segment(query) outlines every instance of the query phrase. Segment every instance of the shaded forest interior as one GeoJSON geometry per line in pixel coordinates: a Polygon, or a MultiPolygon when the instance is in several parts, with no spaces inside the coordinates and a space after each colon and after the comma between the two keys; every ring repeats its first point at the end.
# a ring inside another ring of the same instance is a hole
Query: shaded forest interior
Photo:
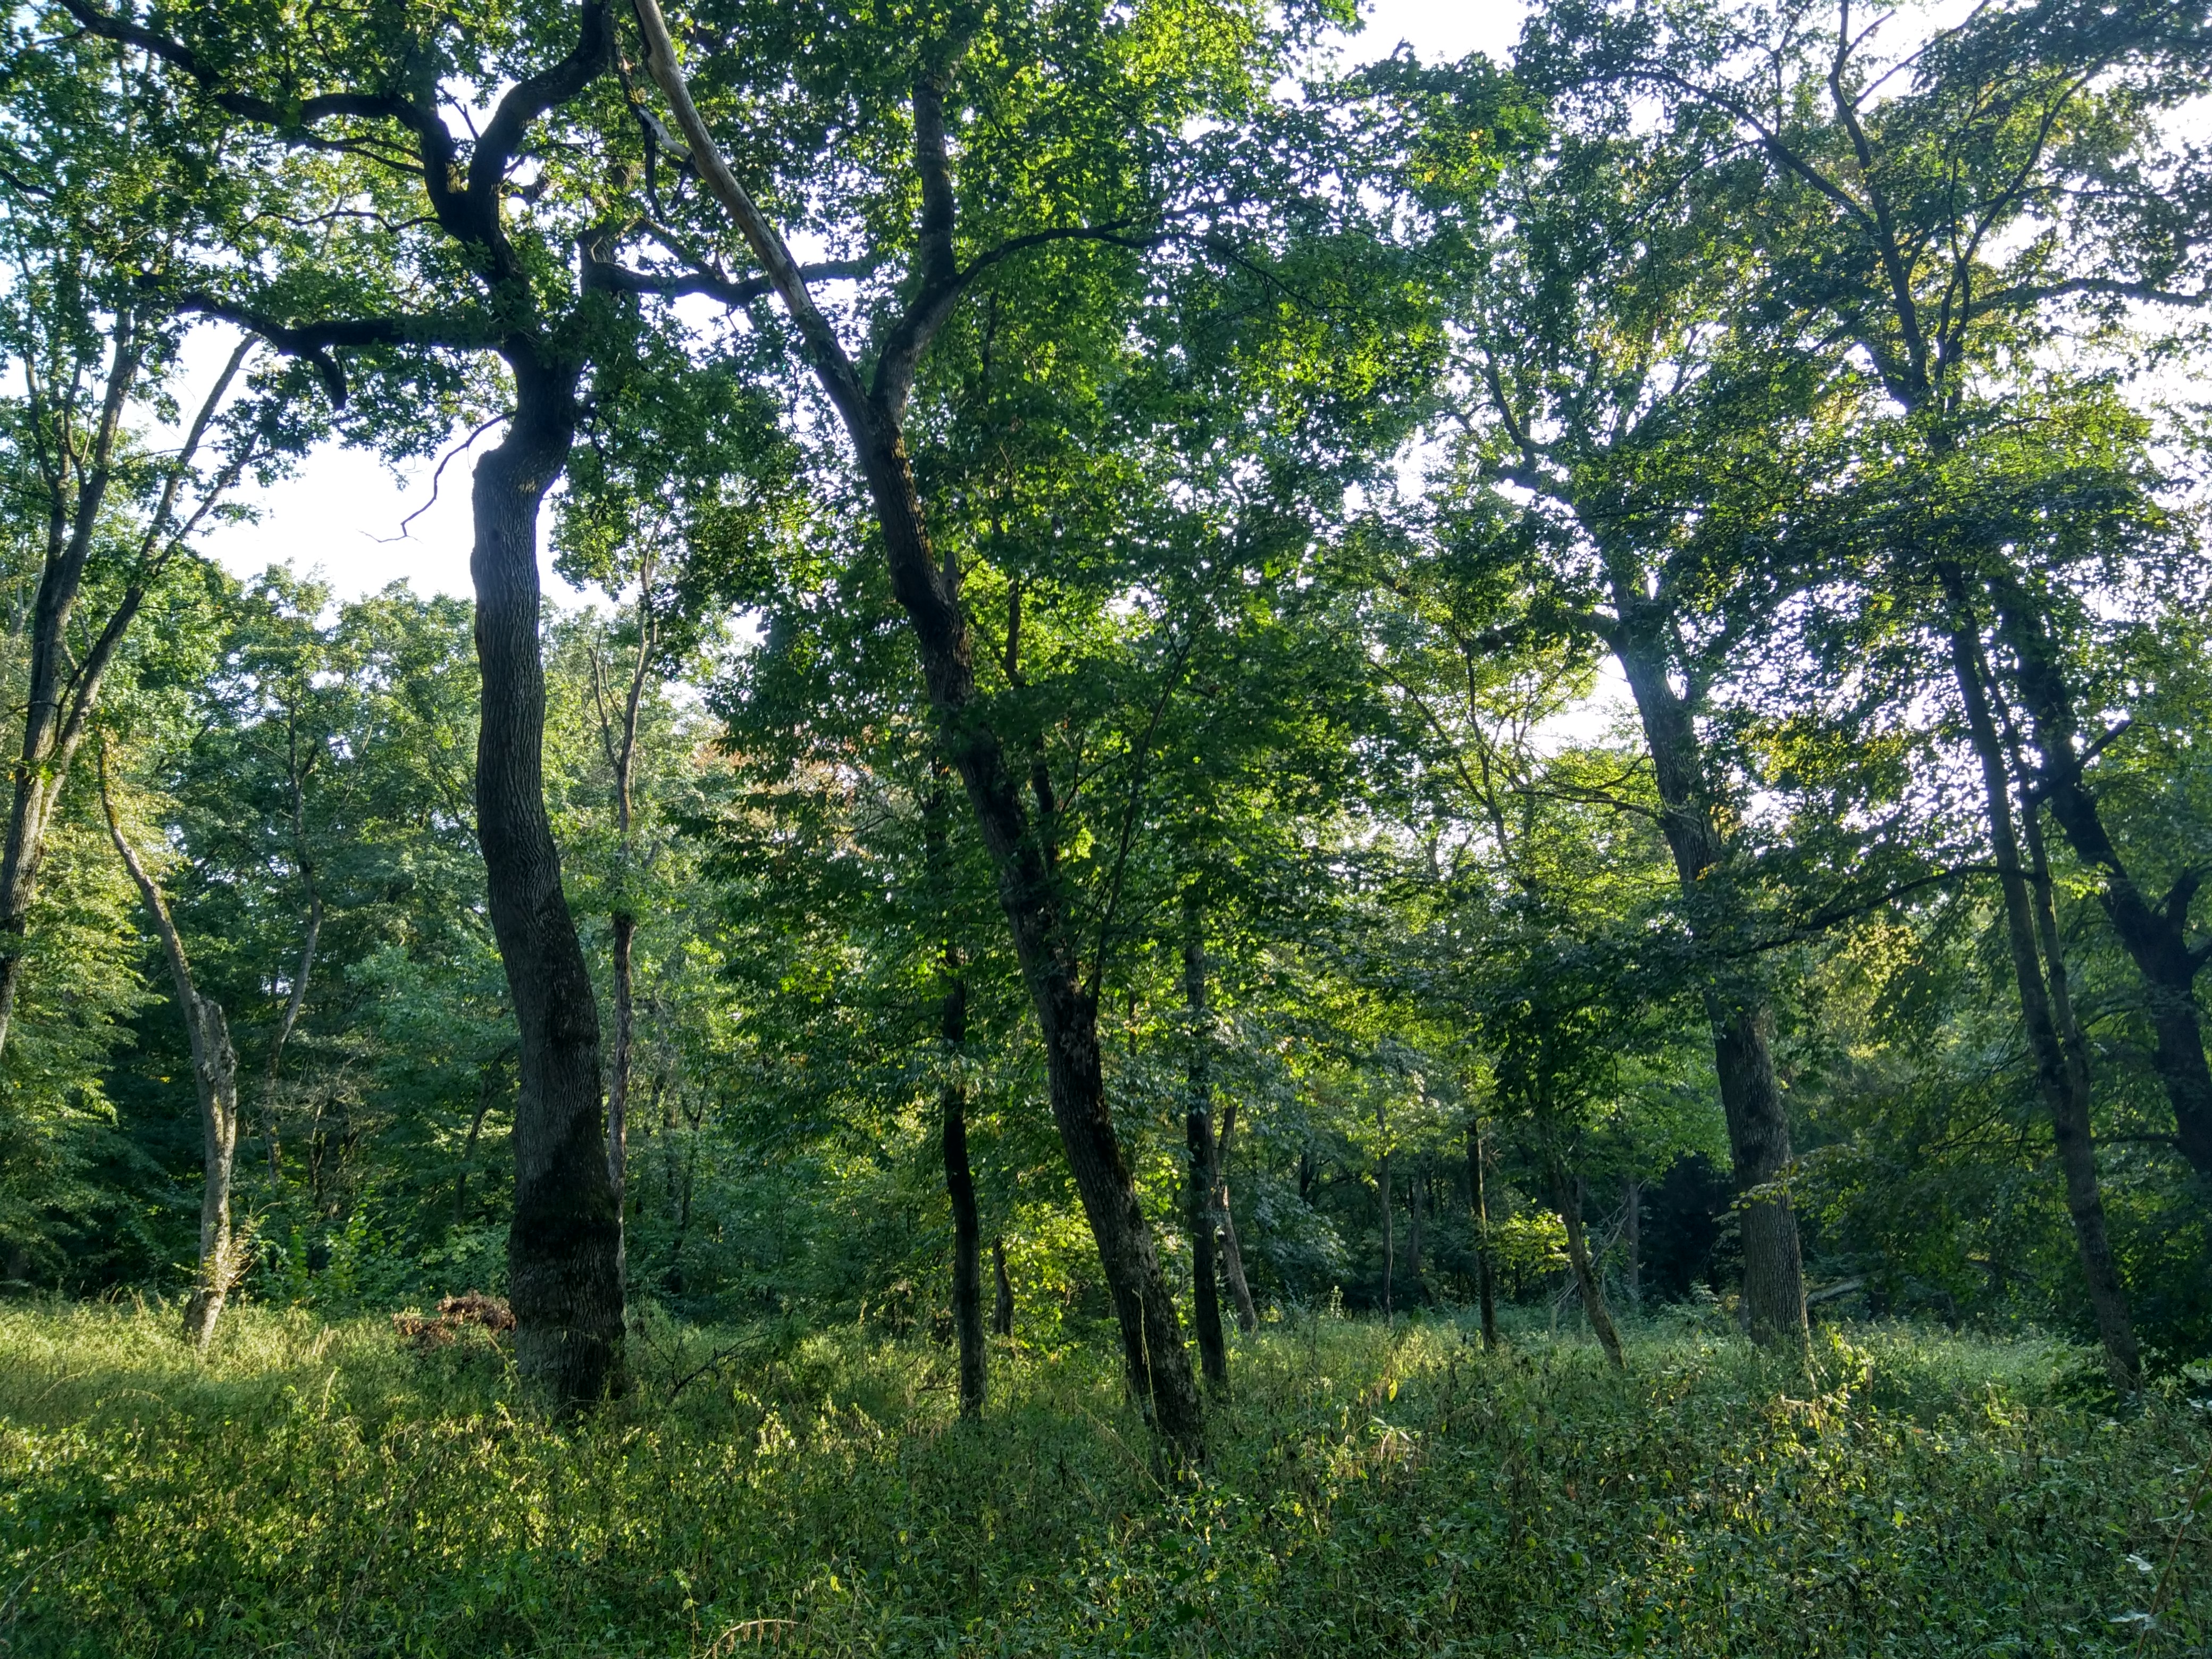
{"type": "Polygon", "coordinates": [[[0,410],[11,786],[0,865],[0,1644],[16,1651],[249,1651],[258,1631],[339,1651],[862,1650],[1521,1651],[2191,1651],[2206,1638],[2203,1393],[2212,1382],[2212,1091],[2199,982],[2212,951],[2212,644],[2203,407],[2212,24],[2203,4],[2002,0],[1973,9],[1543,0],[1510,53],[1446,63],[1344,38],[1334,9],[1207,0],[863,8],[743,0],[317,14],[40,0],[9,16],[0,157],[0,410]],[[344,446],[469,496],[471,599],[346,586],[343,550],[278,546],[246,577],[208,550],[344,446]],[[443,1565],[410,1610],[388,1545],[400,1521],[443,1565]],[[501,1528],[586,1564],[557,1584],[501,1528]]]}

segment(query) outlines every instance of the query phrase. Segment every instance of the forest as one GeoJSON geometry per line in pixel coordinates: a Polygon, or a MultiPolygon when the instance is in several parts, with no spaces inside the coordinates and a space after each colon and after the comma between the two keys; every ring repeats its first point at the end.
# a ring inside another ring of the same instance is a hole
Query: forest
{"type": "Polygon", "coordinates": [[[1510,52],[1446,59],[1358,30],[1349,0],[23,0],[0,22],[0,529],[9,786],[0,858],[0,1651],[10,1655],[2177,1655],[2212,1644],[2212,1078],[2199,982],[2212,956],[2211,9],[2199,0],[1535,0],[1510,52]],[[254,532],[263,492],[350,450],[467,500],[472,599],[349,581],[346,551],[254,532]]]}

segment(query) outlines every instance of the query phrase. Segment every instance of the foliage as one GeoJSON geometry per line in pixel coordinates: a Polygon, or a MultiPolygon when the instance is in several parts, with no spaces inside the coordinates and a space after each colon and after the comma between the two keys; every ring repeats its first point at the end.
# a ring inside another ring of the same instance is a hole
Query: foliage
{"type": "Polygon", "coordinates": [[[712,1333],[649,1322],[637,1393],[591,1425],[554,1430],[516,1406],[498,1349],[466,1337],[417,1358],[379,1320],[325,1327],[301,1315],[250,1314],[197,1369],[150,1314],[92,1309],[8,1314],[0,1539],[12,1589],[4,1630],[15,1654],[318,1651],[434,1646],[441,1653],[702,1653],[756,1640],[793,1653],[927,1653],[978,1641],[994,1652],[1626,1652],[2176,1654],[2197,1650],[2212,1613],[2184,1512],[2203,1459],[2202,1424],[2174,1395],[2118,1419],[2051,1387],[2077,1359],[2045,1342],[1932,1339],[1874,1327],[1823,1337],[1811,1381],[1786,1389],[1736,1342],[1678,1324],[1633,1337],[1629,1375],[1607,1375],[1588,1345],[1523,1334],[1511,1353],[1485,1358],[1448,1322],[1406,1328],[1303,1318],[1239,1347],[1240,1392],[1221,1412],[1205,1475],[1164,1490],[1113,1379],[1091,1355],[1001,1352],[1007,1404],[982,1425],[954,1425],[943,1349],[774,1326],[712,1333]],[[2164,1590],[2155,1626],[2134,1622],[2164,1590]]]}

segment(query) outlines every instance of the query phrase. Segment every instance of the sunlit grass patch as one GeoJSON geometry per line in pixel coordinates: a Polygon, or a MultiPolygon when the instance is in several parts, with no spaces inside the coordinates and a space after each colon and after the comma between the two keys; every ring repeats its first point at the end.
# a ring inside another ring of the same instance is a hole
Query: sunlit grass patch
{"type": "Polygon", "coordinates": [[[1455,1323],[1291,1320],[1237,1347],[1233,1395],[1213,1410],[1209,1468],[1186,1481],[1160,1464],[1101,1346],[1042,1355],[1000,1346],[985,1422],[957,1423],[949,1352],[851,1329],[701,1331],[650,1319],[633,1344],[635,1389],[580,1425],[549,1423],[521,1395],[490,1343],[406,1352],[388,1324],[245,1309],[203,1363],[184,1348],[167,1310],[16,1309],[0,1313],[0,1630],[11,1654],[691,1655],[765,1644],[788,1653],[1623,1654],[2063,1654],[2199,1652],[2212,1614],[2204,1546],[2176,1528],[2209,1438],[2185,1401],[2160,1397],[2124,1414],[2066,1394],[2063,1347],[1871,1328],[1820,1341],[1809,1374],[1764,1359],[1720,1332],[1655,1325],[1632,1337],[1630,1371],[1613,1374],[1583,1341],[1530,1332],[1490,1357],[1455,1323]],[[2149,1609],[2166,1560],[2177,1562],[2155,1628],[2118,1620],[2149,1609]]]}

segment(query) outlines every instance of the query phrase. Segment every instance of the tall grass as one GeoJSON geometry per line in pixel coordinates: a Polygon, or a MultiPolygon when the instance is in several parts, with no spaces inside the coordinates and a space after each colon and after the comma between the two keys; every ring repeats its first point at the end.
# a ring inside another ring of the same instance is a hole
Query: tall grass
{"type": "Polygon", "coordinates": [[[498,1351],[482,1340],[416,1357],[385,1325],[245,1309],[202,1361],[183,1346],[166,1311],[21,1308],[0,1313],[0,1638],[9,1655],[486,1655],[980,1654],[2051,1655],[2203,1653],[2212,1632],[2212,1560],[2182,1519],[2212,1440],[2198,1413],[2176,1395],[2121,1413],[2063,1387],[2077,1358],[2057,1346],[1869,1328],[1822,1340],[1812,1377],[1778,1371],[1728,1336],[1654,1326],[1632,1336],[1625,1376],[1580,1342],[1530,1333],[1488,1358],[1456,1327],[1306,1320],[1269,1328],[1235,1353],[1236,1394],[1211,1419],[1211,1466],[1195,1480],[1168,1474],[1121,1397],[1105,1352],[994,1353],[993,1409],[981,1425],[957,1423],[950,1353],[849,1332],[700,1332],[651,1321],[634,1344],[633,1394],[578,1425],[549,1424],[526,1403],[498,1351]]]}

